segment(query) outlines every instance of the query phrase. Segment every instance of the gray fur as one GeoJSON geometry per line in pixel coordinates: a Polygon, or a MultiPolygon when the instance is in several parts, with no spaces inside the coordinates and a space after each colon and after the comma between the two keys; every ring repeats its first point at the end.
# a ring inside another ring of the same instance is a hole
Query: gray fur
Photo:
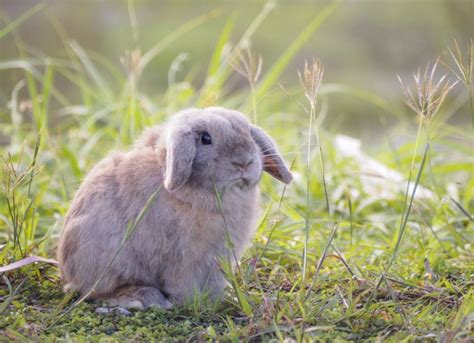
{"type": "Polygon", "coordinates": [[[169,308],[171,303],[180,303],[193,297],[195,292],[206,292],[217,298],[227,284],[217,261],[226,254],[226,227],[223,219],[223,213],[234,245],[235,255],[239,258],[252,237],[259,212],[259,192],[258,187],[266,152],[276,161],[269,171],[272,175],[286,183],[291,182],[291,175],[280,158],[273,142],[262,130],[250,125],[246,117],[238,112],[215,107],[203,109],[189,109],[176,114],[166,125],[146,130],[130,152],[111,154],[98,164],[86,177],[74,198],[66,218],[59,242],[58,255],[61,275],[66,289],[86,293],[97,280],[122,242],[127,224],[136,217],[150,196],[160,187],[164,187],[110,268],[92,297],[106,299],[112,304],[140,308],[154,306],[169,308]],[[203,130],[209,132],[213,140],[213,145],[201,145],[200,134],[203,130]],[[216,200],[214,184],[222,195],[222,214],[216,200]]]}

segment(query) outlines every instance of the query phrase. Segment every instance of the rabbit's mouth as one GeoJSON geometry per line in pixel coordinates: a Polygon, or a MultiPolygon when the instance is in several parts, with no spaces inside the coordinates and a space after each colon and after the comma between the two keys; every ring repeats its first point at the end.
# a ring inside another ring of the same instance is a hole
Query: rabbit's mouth
{"type": "Polygon", "coordinates": [[[242,190],[246,190],[250,188],[252,185],[252,181],[251,183],[250,179],[244,177],[240,177],[236,179],[232,181],[231,180],[230,187],[236,187],[242,190]]]}

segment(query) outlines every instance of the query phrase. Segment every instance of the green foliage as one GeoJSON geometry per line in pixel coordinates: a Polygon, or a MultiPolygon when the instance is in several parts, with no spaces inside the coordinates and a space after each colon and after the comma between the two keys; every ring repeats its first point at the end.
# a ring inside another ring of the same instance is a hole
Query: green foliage
{"type": "MultiPolygon", "coordinates": [[[[57,268],[40,264],[28,266],[3,274],[0,292],[0,334],[11,339],[53,341],[60,339],[79,341],[120,340],[219,340],[224,341],[284,339],[290,337],[298,341],[353,340],[460,340],[472,334],[474,256],[473,243],[474,181],[472,177],[472,132],[448,123],[445,119],[457,114],[462,107],[447,99],[436,118],[413,139],[406,139],[397,145],[389,134],[382,137],[374,154],[376,159],[414,182],[412,188],[387,176],[375,191],[366,185],[381,176],[367,175],[363,162],[338,150],[334,143],[336,133],[325,125],[325,119],[339,102],[354,98],[372,108],[381,118],[381,122],[399,127],[391,133],[406,138],[407,132],[417,132],[414,116],[407,117],[402,107],[364,90],[338,85],[322,85],[317,108],[307,111],[299,105],[305,98],[304,91],[297,86],[281,93],[278,99],[266,96],[276,85],[282,73],[307,41],[337,7],[333,5],[323,8],[257,83],[255,93],[247,89],[229,92],[230,60],[235,52],[251,39],[273,7],[266,5],[241,36],[232,43],[235,18],[230,14],[210,55],[206,79],[200,87],[192,83],[192,74],[171,84],[164,94],[148,94],[140,84],[140,78],[149,64],[171,45],[179,44],[179,38],[223,13],[214,11],[190,20],[143,53],[136,47],[122,58],[125,76],[118,64],[63,36],[65,55],[59,59],[33,55],[24,45],[15,28],[45,6],[39,4],[0,31],[0,39],[10,34],[15,36],[19,57],[8,61],[0,60],[0,73],[21,72],[21,78],[11,93],[10,104],[0,104],[0,136],[8,139],[0,148],[2,177],[0,187],[0,265],[6,265],[28,255],[54,256],[57,239],[69,202],[84,175],[111,149],[126,149],[144,127],[160,123],[182,107],[217,105],[246,111],[252,98],[258,98],[258,123],[275,137],[280,149],[291,166],[296,180],[287,188],[264,174],[261,185],[265,208],[252,246],[235,270],[230,267],[233,256],[224,256],[221,267],[231,285],[223,303],[213,303],[205,296],[169,311],[151,310],[133,312],[129,315],[95,313],[101,304],[73,294],[62,294],[57,268]],[[311,134],[317,134],[317,148],[307,148],[311,134]],[[431,192],[429,197],[417,197],[421,191],[431,192]],[[317,131],[307,130],[310,119],[317,131]]],[[[124,245],[157,193],[158,189],[136,219],[130,223],[124,245]]],[[[134,1],[128,1],[132,22],[134,1]]]]}

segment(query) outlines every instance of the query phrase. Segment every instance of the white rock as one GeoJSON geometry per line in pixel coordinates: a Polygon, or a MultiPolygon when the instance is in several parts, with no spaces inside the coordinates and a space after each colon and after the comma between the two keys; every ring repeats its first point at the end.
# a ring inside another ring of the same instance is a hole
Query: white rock
{"type": "MultiPolygon", "coordinates": [[[[397,171],[390,168],[366,154],[361,149],[361,144],[360,140],[345,135],[337,134],[334,140],[334,145],[338,153],[343,157],[352,159],[357,163],[358,167],[359,178],[363,186],[364,191],[368,194],[374,197],[386,199],[392,199],[396,198],[398,194],[405,194],[407,186],[407,181],[402,174],[397,171]]],[[[415,194],[415,198],[420,199],[432,199],[436,196],[428,189],[419,185],[415,194]]],[[[409,189],[409,195],[413,190],[414,182],[410,182],[409,189]]]]}

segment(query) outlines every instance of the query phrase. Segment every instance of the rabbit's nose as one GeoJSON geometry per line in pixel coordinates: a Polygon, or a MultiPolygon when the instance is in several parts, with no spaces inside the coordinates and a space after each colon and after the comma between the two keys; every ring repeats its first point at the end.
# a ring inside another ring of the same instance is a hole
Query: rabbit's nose
{"type": "Polygon", "coordinates": [[[249,160],[241,161],[233,161],[232,164],[233,165],[239,169],[243,171],[244,170],[250,165],[253,163],[253,159],[247,159],[249,160]]]}

